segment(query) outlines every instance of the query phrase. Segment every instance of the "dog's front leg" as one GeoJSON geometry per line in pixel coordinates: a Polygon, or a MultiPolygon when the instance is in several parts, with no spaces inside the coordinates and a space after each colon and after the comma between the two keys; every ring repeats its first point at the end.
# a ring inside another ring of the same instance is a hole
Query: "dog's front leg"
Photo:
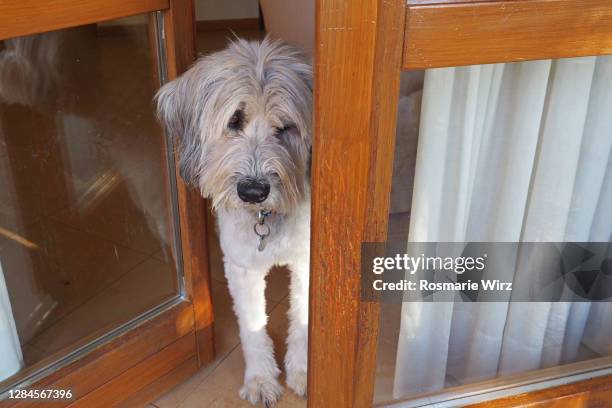
{"type": "Polygon", "coordinates": [[[306,396],[307,376],[308,329],[308,319],[309,269],[309,265],[307,259],[303,262],[297,262],[289,266],[291,273],[290,296],[290,308],[288,312],[289,320],[289,331],[287,340],[288,346],[287,353],[285,357],[285,366],[287,378],[287,384],[298,396],[306,396]]]}
{"type": "Polygon", "coordinates": [[[233,299],[234,309],[238,319],[241,342],[246,365],[244,384],[240,391],[240,396],[253,404],[261,402],[267,407],[273,405],[283,392],[282,388],[277,379],[280,372],[274,359],[273,343],[266,330],[267,317],[265,295],[265,280],[266,270],[256,270],[239,267],[229,261],[225,261],[225,270],[229,288],[233,299]]]}

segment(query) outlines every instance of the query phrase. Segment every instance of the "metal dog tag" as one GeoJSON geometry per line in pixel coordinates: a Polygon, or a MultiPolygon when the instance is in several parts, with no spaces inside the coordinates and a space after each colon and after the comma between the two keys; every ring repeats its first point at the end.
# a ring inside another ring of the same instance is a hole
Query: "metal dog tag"
{"type": "Polygon", "coordinates": [[[265,239],[264,237],[260,237],[259,240],[258,251],[261,252],[265,249],[266,243],[265,239]]]}
{"type": "Polygon", "coordinates": [[[266,243],[265,238],[270,235],[270,228],[265,222],[266,217],[271,214],[271,211],[262,211],[264,210],[258,212],[258,222],[254,224],[253,228],[255,233],[259,237],[258,250],[260,253],[265,249],[266,243]]]}

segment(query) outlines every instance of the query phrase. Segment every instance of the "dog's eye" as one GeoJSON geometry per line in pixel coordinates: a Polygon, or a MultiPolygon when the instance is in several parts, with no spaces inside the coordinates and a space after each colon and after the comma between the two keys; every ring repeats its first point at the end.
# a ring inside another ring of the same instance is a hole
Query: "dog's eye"
{"type": "Polygon", "coordinates": [[[277,135],[278,136],[291,130],[294,128],[294,125],[289,124],[282,127],[275,127],[275,135],[277,135]]]}
{"type": "Polygon", "coordinates": [[[236,110],[230,119],[227,126],[231,130],[236,131],[241,130],[243,126],[244,116],[243,111],[241,110],[236,110]]]}

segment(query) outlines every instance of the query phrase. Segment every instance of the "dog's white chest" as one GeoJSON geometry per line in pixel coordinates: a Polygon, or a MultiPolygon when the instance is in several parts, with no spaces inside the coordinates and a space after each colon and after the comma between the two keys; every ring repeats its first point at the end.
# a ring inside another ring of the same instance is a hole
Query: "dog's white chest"
{"type": "Polygon", "coordinates": [[[260,226],[256,227],[257,219],[253,215],[242,210],[238,210],[231,212],[220,212],[218,218],[221,246],[224,256],[228,258],[234,263],[245,268],[266,269],[278,264],[282,265],[308,256],[309,248],[309,220],[310,216],[308,206],[300,206],[300,213],[289,216],[271,215],[265,221],[265,227],[260,226]],[[266,237],[262,240],[255,230],[268,233],[266,237]]]}

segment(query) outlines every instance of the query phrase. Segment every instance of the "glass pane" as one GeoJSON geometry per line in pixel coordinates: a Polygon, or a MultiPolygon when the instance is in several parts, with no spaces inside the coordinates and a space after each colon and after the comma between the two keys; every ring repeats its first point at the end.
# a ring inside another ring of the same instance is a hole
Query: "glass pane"
{"type": "MultiPolygon", "coordinates": [[[[473,298],[454,292],[421,292],[429,302],[407,301],[408,288],[400,292],[399,301],[383,303],[376,378],[375,402],[405,400],[434,402],[442,392],[460,397],[471,385],[470,392],[492,386],[492,380],[507,380],[510,385],[523,381],[533,382],[555,375],[559,378],[611,364],[612,346],[612,280],[610,276],[610,244],[612,240],[612,130],[612,56],[603,56],[449,68],[403,73],[399,104],[388,241],[408,251],[408,243],[488,242],[498,251],[509,243],[556,243],[554,248],[574,248],[580,243],[603,243],[602,261],[591,269],[568,269],[585,290],[580,293],[563,282],[559,288],[563,301],[533,297],[528,301],[517,296],[523,278],[539,279],[552,268],[541,260],[535,248],[543,244],[524,244],[502,263],[494,263],[490,252],[473,298]],[[504,281],[513,284],[513,292],[480,301],[489,293],[482,281],[496,279],[500,264],[511,269],[504,281]]],[[[429,283],[440,277],[441,267],[418,269],[429,283]]],[[[461,283],[476,276],[451,268],[450,279],[461,283]]],[[[400,277],[412,279],[406,268],[400,267],[400,277]]],[[[565,266],[563,257],[553,267],[565,266]]],[[[456,253],[464,259],[467,251],[456,253]]]]}
{"type": "Polygon", "coordinates": [[[165,140],[156,123],[152,100],[158,85],[154,39],[156,34],[146,15],[0,41],[0,216],[0,354],[0,381],[51,356],[56,359],[177,295],[179,291],[176,263],[173,254],[170,178],[174,176],[167,163],[165,140]]]}

